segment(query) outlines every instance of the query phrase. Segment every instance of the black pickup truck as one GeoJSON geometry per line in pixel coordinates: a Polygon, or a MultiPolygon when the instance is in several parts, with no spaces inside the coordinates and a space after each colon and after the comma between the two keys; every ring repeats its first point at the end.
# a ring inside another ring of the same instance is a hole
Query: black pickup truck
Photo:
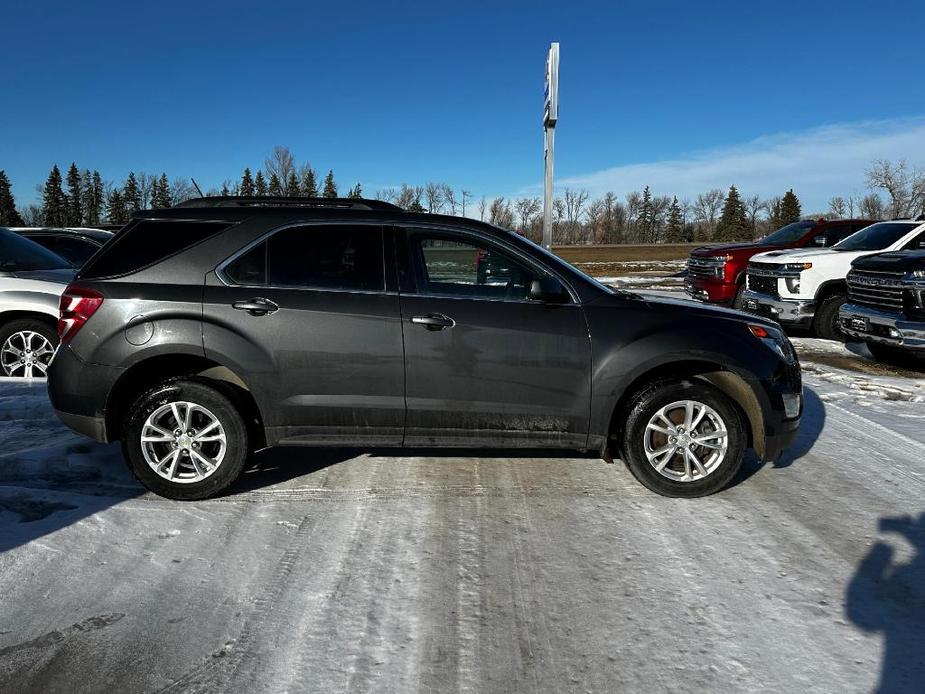
{"type": "Polygon", "coordinates": [[[847,277],[848,301],[840,310],[839,320],[843,331],[850,336],[864,341],[873,355],[879,359],[907,361],[910,357],[925,361],[925,250],[890,252],[862,257],[854,261],[847,277]]]}

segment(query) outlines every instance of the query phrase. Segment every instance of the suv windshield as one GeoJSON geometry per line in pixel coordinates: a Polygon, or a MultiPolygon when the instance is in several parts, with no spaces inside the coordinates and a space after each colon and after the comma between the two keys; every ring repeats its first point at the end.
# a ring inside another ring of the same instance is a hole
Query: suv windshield
{"type": "Polygon", "coordinates": [[[920,223],[898,222],[881,222],[873,225],[849,237],[832,247],[836,251],[859,251],[882,250],[894,244],[909,232],[918,227],[920,223]]]}
{"type": "Polygon", "coordinates": [[[809,221],[802,221],[789,224],[767,235],[760,240],[762,243],[770,245],[784,245],[796,242],[800,239],[811,229],[818,223],[811,220],[809,221]]]}
{"type": "Polygon", "coordinates": [[[37,270],[70,269],[71,265],[63,258],[36,243],[8,230],[0,230],[0,272],[32,271],[37,270]]]}

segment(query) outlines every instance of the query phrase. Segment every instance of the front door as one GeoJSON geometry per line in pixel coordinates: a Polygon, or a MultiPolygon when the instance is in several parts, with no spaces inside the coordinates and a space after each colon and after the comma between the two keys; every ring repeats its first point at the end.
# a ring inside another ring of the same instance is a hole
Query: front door
{"type": "Polygon", "coordinates": [[[530,281],[549,272],[515,249],[473,232],[420,229],[404,229],[398,248],[400,265],[411,281],[403,284],[401,302],[405,350],[407,407],[405,445],[490,446],[522,445],[579,448],[587,444],[590,395],[590,342],[582,308],[573,301],[551,304],[528,299],[530,281]]]}
{"type": "Polygon", "coordinates": [[[378,225],[328,224],[287,227],[240,253],[207,280],[204,296],[204,343],[207,354],[237,370],[257,399],[271,443],[302,443],[344,445],[401,445],[404,422],[404,373],[402,335],[397,291],[387,290],[383,246],[383,229],[378,225]]]}

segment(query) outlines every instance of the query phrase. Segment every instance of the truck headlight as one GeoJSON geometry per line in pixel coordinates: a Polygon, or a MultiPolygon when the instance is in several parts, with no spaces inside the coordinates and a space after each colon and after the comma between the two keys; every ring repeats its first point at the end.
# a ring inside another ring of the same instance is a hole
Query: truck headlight
{"type": "Polygon", "coordinates": [[[799,276],[794,278],[786,278],[785,282],[788,292],[794,294],[799,293],[800,287],[800,280],[799,276]]]}
{"type": "Polygon", "coordinates": [[[784,393],[782,396],[785,414],[785,418],[790,419],[796,418],[800,413],[802,401],[802,393],[784,393]]]}
{"type": "Polygon", "coordinates": [[[758,324],[749,323],[747,326],[752,335],[758,339],[789,363],[796,363],[798,360],[795,350],[789,340],[782,331],[776,328],[758,324]]]}
{"type": "Polygon", "coordinates": [[[782,265],[782,270],[790,272],[802,272],[800,271],[811,269],[814,265],[810,262],[803,263],[786,263],[782,265]]]}

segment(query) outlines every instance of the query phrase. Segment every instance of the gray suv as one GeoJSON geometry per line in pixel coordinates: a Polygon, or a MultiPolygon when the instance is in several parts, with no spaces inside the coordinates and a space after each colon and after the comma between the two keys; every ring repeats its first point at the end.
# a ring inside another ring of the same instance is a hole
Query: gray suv
{"type": "Polygon", "coordinates": [[[802,408],[800,368],[791,344],[773,322],[733,311],[641,296],[607,288],[531,242],[490,225],[463,218],[405,212],[390,204],[372,200],[203,198],[169,209],[143,212],[85,265],[62,297],[59,328],[62,341],[49,370],[49,394],[59,417],[74,429],[102,442],[121,439],[127,462],[141,482],[159,495],[194,500],[217,494],[235,481],[253,450],[275,445],[377,447],[532,447],[592,450],[606,457],[619,454],[642,484],[663,495],[700,496],[723,488],[734,476],[748,447],[765,460],[774,459],[795,436],[802,408]]]}

